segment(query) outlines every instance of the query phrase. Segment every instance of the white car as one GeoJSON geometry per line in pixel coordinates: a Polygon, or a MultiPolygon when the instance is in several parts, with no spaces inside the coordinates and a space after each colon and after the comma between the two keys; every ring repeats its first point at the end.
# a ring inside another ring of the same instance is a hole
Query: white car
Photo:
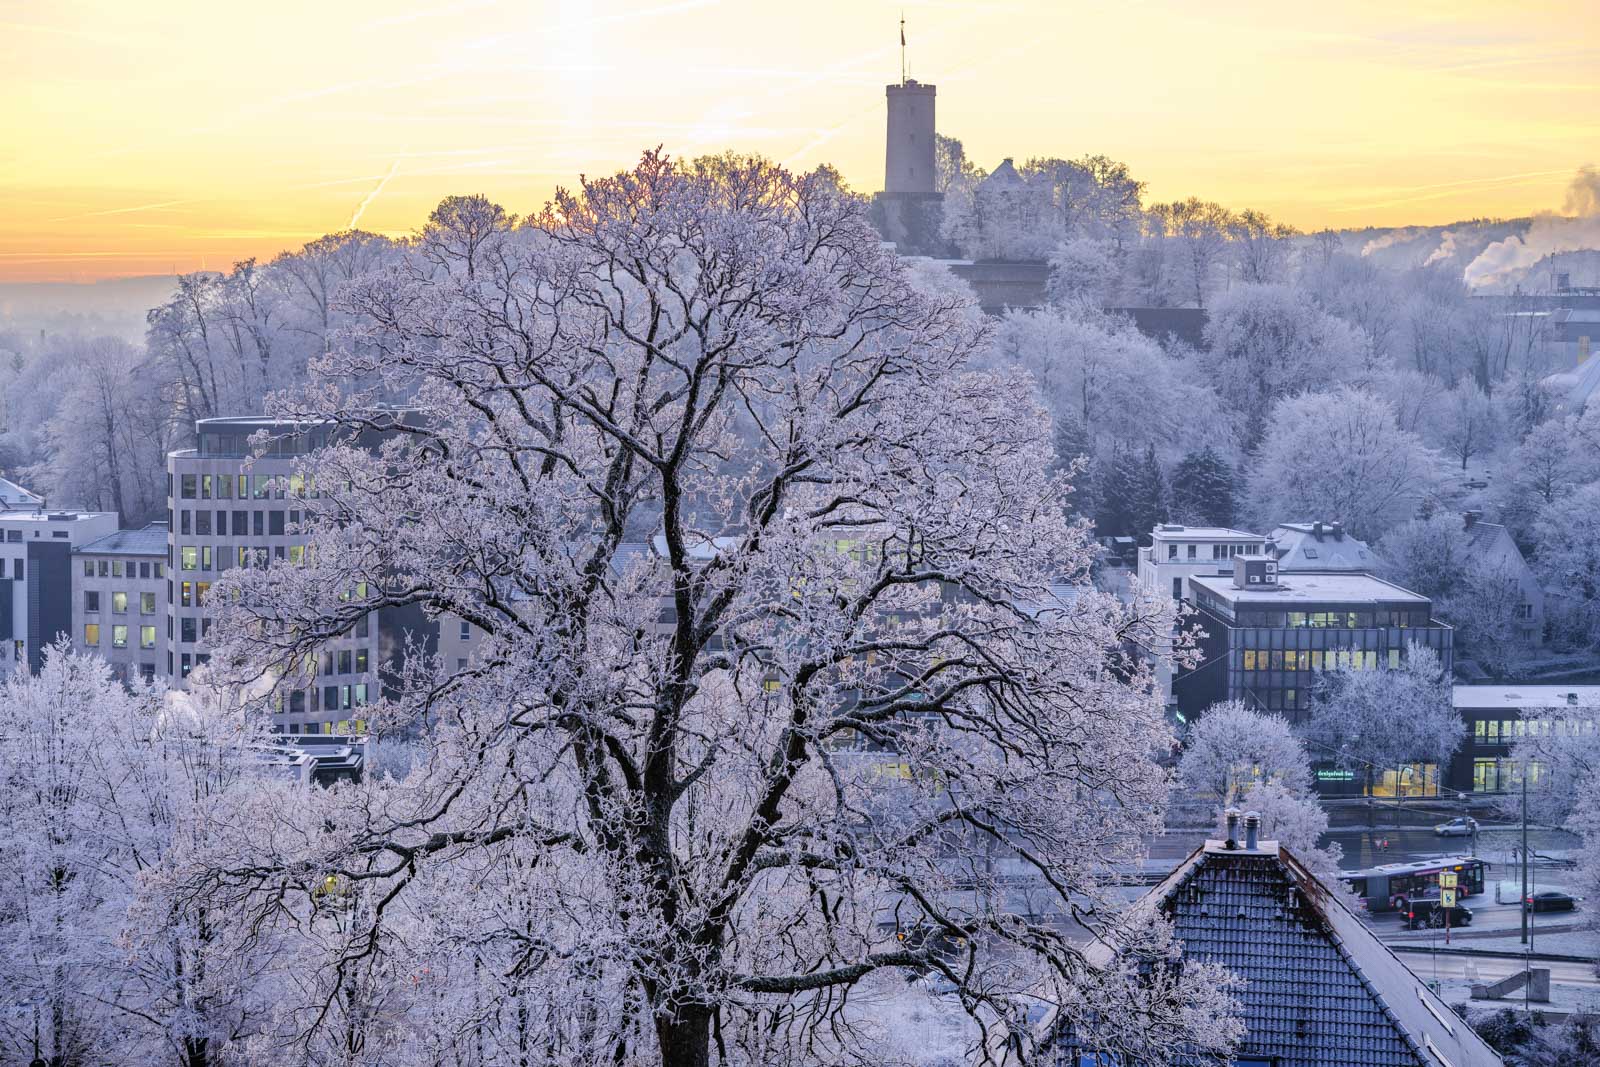
{"type": "Polygon", "coordinates": [[[1476,833],[1478,829],[1478,824],[1476,820],[1470,817],[1458,817],[1434,826],[1434,833],[1438,836],[1444,837],[1451,836],[1470,836],[1476,833]]]}

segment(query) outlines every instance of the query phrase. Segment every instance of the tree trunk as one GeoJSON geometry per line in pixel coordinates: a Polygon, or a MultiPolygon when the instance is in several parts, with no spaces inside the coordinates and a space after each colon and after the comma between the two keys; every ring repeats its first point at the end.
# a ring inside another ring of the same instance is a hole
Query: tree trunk
{"type": "Polygon", "coordinates": [[[711,1018],[709,1012],[702,1008],[691,1008],[672,1016],[658,1017],[656,1027],[662,1067],[710,1067],[711,1018]]]}

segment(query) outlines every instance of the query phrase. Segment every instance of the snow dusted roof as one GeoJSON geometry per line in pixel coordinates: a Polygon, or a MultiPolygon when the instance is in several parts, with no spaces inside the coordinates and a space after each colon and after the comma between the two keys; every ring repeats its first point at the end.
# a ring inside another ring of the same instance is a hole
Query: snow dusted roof
{"type": "Polygon", "coordinates": [[[1284,1067],[1319,1067],[1331,1064],[1391,1065],[1401,1067],[1500,1067],[1502,1059],[1395,955],[1328,886],[1275,841],[1264,840],[1254,850],[1208,840],[1135,906],[1158,907],[1172,923],[1186,958],[1222,964],[1247,981],[1240,993],[1246,1032],[1237,1055],[1269,1060],[1284,1067]]]}
{"type": "Polygon", "coordinates": [[[1458,685],[1453,687],[1453,706],[1458,709],[1470,709],[1539,710],[1573,706],[1591,708],[1600,707],[1600,686],[1560,685],[1513,685],[1458,685]]]}
{"type": "Polygon", "coordinates": [[[1367,544],[1341,531],[1335,533],[1330,523],[1281,523],[1270,535],[1276,544],[1280,572],[1333,571],[1363,572],[1372,570],[1378,564],[1378,557],[1367,544]]]}
{"type": "Polygon", "coordinates": [[[142,529],[132,530],[121,530],[83,545],[75,550],[80,554],[165,556],[167,552],[168,525],[165,521],[151,523],[142,529]]]}
{"type": "Polygon", "coordinates": [[[1306,573],[1284,572],[1280,564],[1280,576],[1277,588],[1234,587],[1232,575],[1210,576],[1192,576],[1189,580],[1229,603],[1290,606],[1296,602],[1337,603],[1395,603],[1425,606],[1430,603],[1428,598],[1367,574],[1341,572],[1331,573],[1306,573]]]}
{"type": "Polygon", "coordinates": [[[1012,158],[1008,157],[979,183],[979,188],[988,190],[997,189],[1017,189],[1024,188],[1026,184],[1014,167],[1012,158]]]}

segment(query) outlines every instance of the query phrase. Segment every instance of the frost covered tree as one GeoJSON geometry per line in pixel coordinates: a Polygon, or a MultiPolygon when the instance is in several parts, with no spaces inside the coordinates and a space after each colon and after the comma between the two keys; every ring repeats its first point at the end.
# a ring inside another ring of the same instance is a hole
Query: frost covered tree
{"type": "Polygon", "coordinates": [[[1178,772],[1181,787],[1205,797],[1216,806],[1232,805],[1255,781],[1279,782],[1292,793],[1303,794],[1310,788],[1310,771],[1305,748],[1282,716],[1250,708],[1240,701],[1230,701],[1207,708],[1185,737],[1178,772]]]}
{"type": "Polygon", "coordinates": [[[1473,457],[1481,457],[1495,448],[1500,440],[1502,429],[1499,411],[1479,386],[1471,380],[1462,380],[1446,397],[1432,428],[1432,438],[1442,453],[1459,462],[1461,471],[1466,471],[1468,463],[1473,457]]]}
{"type": "Polygon", "coordinates": [[[1417,437],[1396,427],[1391,407],[1382,399],[1362,391],[1346,388],[1328,394],[1305,394],[1282,400],[1274,409],[1249,481],[1252,506],[1260,526],[1321,515],[1342,520],[1353,535],[1370,540],[1379,538],[1392,527],[1416,514],[1421,504],[1433,498],[1442,483],[1440,458],[1417,437]]]}
{"type": "Polygon", "coordinates": [[[1555,594],[1549,601],[1550,614],[1559,638],[1576,647],[1592,647],[1600,643],[1600,483],[1588,485],[1548,506],[1534,525],[1533,536],[1536,544],[1535,571],[1547,589],[1555,594]]]}
{"type": "Polygon", "coordinates": [[[1094,313],[1086,317],[1052,309],[1007,314],[995,329],[988,359],[1001,367],[1025,369],[1037,384],[1041,401],[1057,417],[1071,417],[1081,424],[1101,455],[1126,449],[1140,451],[1153,444],[1164,454],[1197,449],[1213,441],[1230,441],[1227,419],[1210,387],[1194,381],[1185,362],[1168,357],[1158,343],[1139,333],[1123,319],[1094,313]],[[1184,411],[1186,418],[1172,419],[1173,411],[1184,411]]]}
{"type": "Polygon", "coordinates": [[[935,971],[958,988],[960,1003],[990,1036],[1025,1025],[1020,989],[1058,1002],[1089,1027],[1139,1006],[1141,1031],[1116,1038],[1154,1064],[1182,1040],[1222,1046],[1229,1006],[1209,970],[1185,967],[1156,998],[1089,962],[1056,930],[1009,911],[1000,871],[1029,873],[1055,905],[1104,930],[1128,963],[1163,968],[1172,954],[1159,929],[1117,920],[1105,886],[1160,819],[1166,784],[1152,752],[1169,741],[1149,677],[1121,651],[1168,633],[1172,618],[1150,602],[1127,608],[1083,583],[1091,546],[1062,515],[1046,420],[1023,381],[970,368],[984,340],[965,309],[918,292],[869,227],[862,205],[827,180],[732,156],[681,165],[648,153],[633,171],[585,181],[523,224],[462,232],[462,221],[504,218],[485,202],[435,217],[405,261],[346,290],[344,307],[362,326],[314,366],[322,385],[282,414],[388,433],[379,453],[338,445],[310,458],[312,547],[304,564],[231,571],[211,595],[232,608],[217,624],[214,669],[296,687],[305,655],[373,610],[409,606],[467,621],[481,637],[466,667],[415,660],[371,720],[413,728],[420,757],[407,775],[340,790],[310,810],[263,809],[252,847],[190,871],[192,892],[228,906],[242,925],[317,925],[324,944],[283,1022],[283,1041],[334,1048],[353,1025],[493,1050],[498,1062],[679,1065],[873,1061],[869,1032],[849,1024],[850,991],[874,976],[935,971]],[[334,872],[339,928],[284,891],[310,872],[334,872]],[[408,396],[408,418],[373,411],[378,396],[408,396]],[[629,545],[637,528],[656,531],[653,552],[629,545]],[[1078,585],[1069,603],[1049,593],[1062,580],[1078,585]]]}
{"type": "Polygon", "coordinates": [[[1365,342],[1353,328],[1322,310],[1303,292],[1281,285],[1239,285],[1216,299],[1206,326],[1207,351],[1199,359],[1202,371],[1215,384],[1225,404],[1240,417],[1244,448],[1251,451],[1260,443],[1275,404],[1285,397],[1305,391],[1329,391],[1359,367],[1365,342]]]}
{"type": "Polygon", "coordinates": [[[1469,561],[1462,533],[1462,519],[1452,514],[1440,514],[1424,519],[1412,519],[1398,525],[1385,534],[1376,547],[1382,562],[1381,569],[1383,577],[1407,589],[1434,599],[1453,593],[1469,568],[1469,561]]]}
{"type": "Polygon", "coordinates": [[[1401,775],[1405,766],[1418,761],[1446,765],[1465,737],[1465,728],[1452,705],[1450,680],[1436,651],[1412,642],[1399,668],[1365,669],[1341,668],[1328,676],[1314,698],[1310,717],[1300,730],[1314,757],[1363,776],[1368,794],[1376,780],[1389,770],[1401,775]]]}
{"type": "Polygon", "coordinates": [[[1228,227],[1228,233],[1234,250],[1239,276],[1242,281],[1254,284],[1283,282],[1288,269],[1289,241],[1299,232],[1291,226],[1275,222],[1263,212],[1247,209],[1233,216],[1228,227]]]}
{"type": "Polygon", "coordinates": [[[0,847],[8,859],[0,884],[0,1041],[8,1061],[27,1062],[36,1055],[57,1064],[169,1062],[195,1067],[221,1061],[222,1053],[267,1019],[273,988],[263,977],[273,959],[269,941],[245,942],[245,931],[209,902],[175,893],[161,875],[169,859],[207,853],[243,825],[238,814],[266,804],[294,804],[289,784],[266,782],[253,751],[260,741],[234,705],[197,693],[170,704],[159,689],[127,689],[98,657],[74,655],[64,645],[49,650],[39,675],[14,674],[0,691],[0,770],[8,786],[0,795],[0,847]]]}
{"type": "Polygon", "coordinates": [[[1234,215],[1219,204],[1192,197],[1187,200],[1155,205],[1150,210],[1159,220],[1159,228],[1165,242],[1172,246],[1185,298],[1199,308],[1204,308],[1224,262],[1234,215]]]}
{"type": "Polygon", "coordinates": [[[1519,673],[1533,648],[1519,610],[1525,599],[1518,577],[1507,568],[1475,560],[1464,569],[1448,594],[1435,600],[1435,613],[1454,628],[1457,656],[1469,655],[1494,677],[1511,677],[1519,673]]]}

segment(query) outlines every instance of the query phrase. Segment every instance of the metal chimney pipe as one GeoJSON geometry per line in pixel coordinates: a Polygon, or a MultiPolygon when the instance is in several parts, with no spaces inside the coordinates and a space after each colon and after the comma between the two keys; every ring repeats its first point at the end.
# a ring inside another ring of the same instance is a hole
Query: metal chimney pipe
{"type": "Polygon", "coordinates": [[[1258,836],[1261,818],[1258,812],[1249,812],[1244,815],[1244,823],[1246,838],[1244,848],[1249,851],[1255,851],[1258,846],[1258,836]]]}
{"type": "Polygon", "coordinates": [[[1237,832],[1240,813],[1237,808],[1230,807],[1225,810],[1225,818],[1226,832],[1224,844],[1226,848],[1232,849],[1237,848],[1237,832]]]}

